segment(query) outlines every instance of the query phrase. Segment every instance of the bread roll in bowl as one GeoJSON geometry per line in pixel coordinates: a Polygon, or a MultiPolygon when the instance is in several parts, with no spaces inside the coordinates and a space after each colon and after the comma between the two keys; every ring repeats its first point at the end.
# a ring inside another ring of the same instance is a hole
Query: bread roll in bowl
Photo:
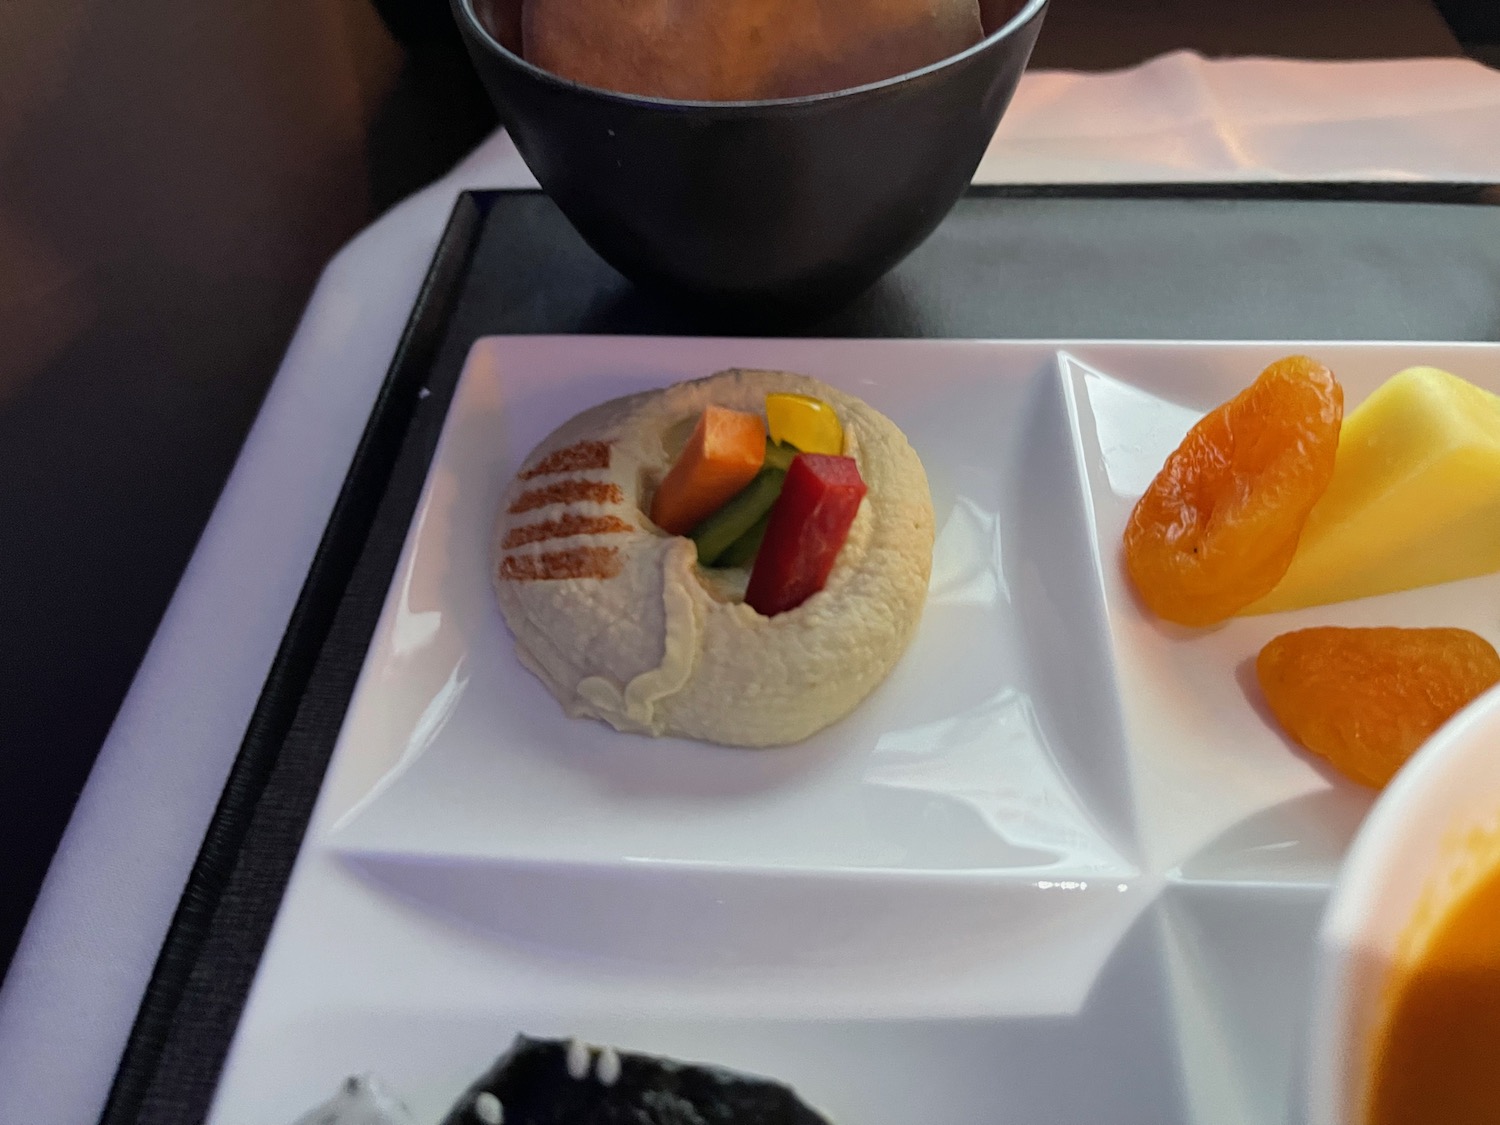
{"type": "Polygon", "coordinates": [[[918,456],[894,423],[859,399],[808,377],[784,372],[732,369],[709,377],[603,403],[567,421],[529,454],[504,495],[496,533],[494,577],[498,599],[521,660],[576,717],[596,717],[623,731],[757,747],[797,742],[849,713],[887,676],[912,636],[925,604],[935,523],[926,476],[918,456]],[[795,609],[767,618],[742,602],[746,571],[700,568],[692,539],[666,534],[647,517],[654,485],[665,475],[688,428],[708,403],[760,414],[771,391],[811,395],[833,405],[845,432],[845,454],[855,459],[868,490],[825,586],[795,609]]]}
{"type": "Polygon", "coordinates": [[[912,71],[957,54],[984,38],[978,0],[575,0],[526,0],[521,15],[522,50],[527,61],[562,77],[601,89],[660,98],[725,101],[789,98],[847,89],[912,71]]]}

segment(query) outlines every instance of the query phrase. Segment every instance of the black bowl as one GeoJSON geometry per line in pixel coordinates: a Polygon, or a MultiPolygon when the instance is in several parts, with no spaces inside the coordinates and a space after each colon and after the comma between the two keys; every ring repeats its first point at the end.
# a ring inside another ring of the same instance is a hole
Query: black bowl
{"type": "Polygon", "coordinates": [[[563,80],[528,63],[504,44],[516,45],[515,0],[451,0],[473,63],[518,149],[540,184],[591,247],[630,279],[708,302],[818,308],[849,299],[869,286],[929,236],[966,188],[1028,61],[1047,0],[986,0],[985,11],[1000,10],[985,39],[962,53],[908,74],[834,93],[752,102],[688,102],[614,93],[563,80]]]}

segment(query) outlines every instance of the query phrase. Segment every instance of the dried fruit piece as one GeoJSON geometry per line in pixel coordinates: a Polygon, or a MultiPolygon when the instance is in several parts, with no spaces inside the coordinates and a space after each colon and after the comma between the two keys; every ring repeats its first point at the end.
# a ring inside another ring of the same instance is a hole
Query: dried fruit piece
{"type": "Polygon", "coordinates": [[[1199,626],[1220,622],[1269,592],[1289,568],[1304,523],[1332,476],[1343,410],[1343,392],[1332,372],[1312,358],[1292,355],[1269,366],[1250,387],[1209,413],[1190,430],[1132,511],[1123,539],[1128,573],[1146,605],[1159,616],[1179,624],[1199,626]]]}
{"type": "Polygon", "coordinates": [[[1452,628],[1353,628],[1319,627],[1279,635],[1262,649],[1256,663],[1257,677],[1268,704],[1283,728],[1303,747],[1323,757],[1349,778],[1377,788],[1383,786],[1434,731],[1469,702],[1500,680],[1500,655],[1486,640],[1467,630],[1452,628]]]}

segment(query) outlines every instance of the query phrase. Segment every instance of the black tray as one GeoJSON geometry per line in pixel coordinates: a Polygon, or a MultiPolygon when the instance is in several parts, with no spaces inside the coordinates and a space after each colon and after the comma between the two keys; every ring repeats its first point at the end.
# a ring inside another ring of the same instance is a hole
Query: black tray
{"type": "Polygon", "coordinates": [[[635,288],[591,253],[544,195],[534,192],[471,192],[460,195],[356,453],[162,949],[101,1119],[107,1125],[201,1122],[205,1113],[312,810],[470,344],[482,335],[534,333],[707,334],[900,337],[1487,341],[1500,339],[1500,188],[1471,185],[1277,185],[972,188],[928,242],[863,298],[817,321],[742,320],[690,310],[635,288]]]}

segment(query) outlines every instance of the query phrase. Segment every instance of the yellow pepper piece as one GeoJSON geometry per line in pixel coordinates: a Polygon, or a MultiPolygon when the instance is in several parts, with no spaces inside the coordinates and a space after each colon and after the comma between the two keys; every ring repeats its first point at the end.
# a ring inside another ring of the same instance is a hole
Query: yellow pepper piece
{"type": "Polygon", "coordinates": [[[769,436],[775,441],[789,445],[804,453],[842,455],[844,441],[842,427],[832,406],[814,397],[792,393],[775,393],[766,395],[766,411],[769,436]]]}

